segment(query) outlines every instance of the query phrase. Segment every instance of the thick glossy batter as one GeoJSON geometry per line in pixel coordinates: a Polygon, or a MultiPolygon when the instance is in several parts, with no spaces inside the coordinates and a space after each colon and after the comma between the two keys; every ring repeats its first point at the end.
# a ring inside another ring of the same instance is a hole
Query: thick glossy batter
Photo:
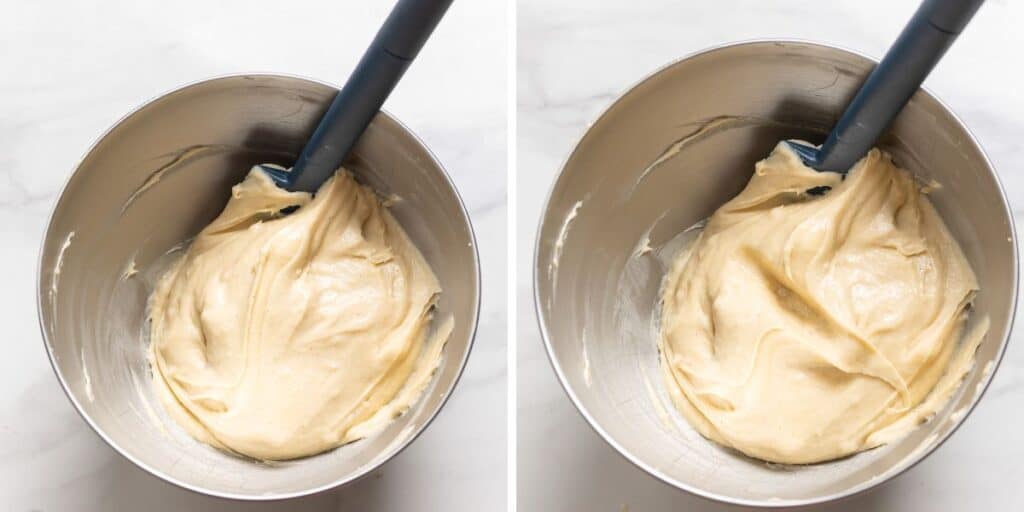
{"type": "Polygon", "coordinates": [[[166,409],[193,437],[212,445],[257,459],[282,460],[315,454],[374,433],[404,411],[422,392],[439,362],[441,348],[452,328],[449,320],[430,333],[432,307],[441,290],[437,280],[419,251],[370,189],[360,185],[343,169],[321,187],[316,196],[280,190],[262,171],[254,168],[243,182],[235,186],[223,212],[195,238],[185,255],[161,278],[150,300],[153,378],[166,409]],[[280,210],[297,205],[298,211],[282,217],[280,210]]]}
{"type": "Polygon", "coordinates": [[[782,143],[761,163],[745,189],[713,215],[695,244],[678,256],[664,284],[660,347],[663,372],[676,407],[706,437],[756,458],[783,463],[811,463],[838,458],[883,444],[909,431],[944,405],[973,363],[974,351],[984,333],[986,321],[960,343],[969,305],[978,287],[974,273],[937,213],[909,172],[895,167],[888,155],[874,149],[852,169],[845,181],[836,173],[819,173],[807,167],[782,143]],[[805,193],[814,187],[832,187],[822,196],[805,193]]]}

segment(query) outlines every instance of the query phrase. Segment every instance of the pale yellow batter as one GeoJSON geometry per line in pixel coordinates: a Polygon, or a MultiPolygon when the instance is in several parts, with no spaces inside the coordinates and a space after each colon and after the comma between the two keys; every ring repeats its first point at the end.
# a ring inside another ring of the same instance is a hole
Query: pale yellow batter
{"type": "Polygon", "coordinates": [[[431,332],[432,308],[441,290],[437,280],[421,254],[371,190],[358,184],[344,169],[323,185],[313,199],[306,193],[290,193],[279,188],[261,171],[254,168],[243,182],[235,186],[225,210],[195,238],[185,255],[160,279],[151,298],[151,361],[155,384],[167,410],[192,436],[214,446],[262,460],[283,460],[315,454],[375,433],[412,404],[422,392],[439,362],[442,345],[451,331],[450,318],[431,332]],[[284,217],[279,210],[294,204],[301,208],[284,217]]]}
{"type": "Polygon", "coordinates": [[[883,444],[906,433],[943,406],[973,364],[974,352],[988,324],[984,319],[967,337],[961,336],[970,303],[978,287],[974,273],[937,213],[909,172],[895,167],[888,155],[874,149],[853,168],[845,180],[835,173],[819,173],[805,166],[786,144],[780,144],[766,160],[759,162],[747,187],[713,215],[695,244],[676,259],[664,285],[660,348],[666,384],[678,410],[706,437],[756,458],[781,463],[811,463],[838,458],[883,444]],[[808,188],[833,187],[823,196],[806,195],[808,188]]]}

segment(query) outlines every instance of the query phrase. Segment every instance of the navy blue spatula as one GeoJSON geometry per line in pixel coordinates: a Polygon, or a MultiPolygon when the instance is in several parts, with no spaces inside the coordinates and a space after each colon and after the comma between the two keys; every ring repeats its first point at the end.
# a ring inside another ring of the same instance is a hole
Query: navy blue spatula
{"type": "Polygon", "coordinates": [[[936,64],[974,15],[984,0],[924,0],[880,63],[870,74],[835,126],[822,146],[818,148],[792,141],[787,141],[807,166],[817,170],[845,173],[873,147],[880,136],[907,103],[936,64]]]}
{"type": "Polygon", "coordinates": [[[339,167],[431,34],[451,4],[452,0],[399,0],[396,4],[346,83],[336,96],[294,165],[290,170],[271,165],[260,166],[280,187],[293,191],[315,192],[339,167]]]}

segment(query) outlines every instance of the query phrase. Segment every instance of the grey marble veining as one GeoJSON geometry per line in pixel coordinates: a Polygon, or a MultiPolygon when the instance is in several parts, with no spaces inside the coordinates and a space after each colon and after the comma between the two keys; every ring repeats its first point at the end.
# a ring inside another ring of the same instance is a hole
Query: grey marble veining
{"type": "MultiPolygon", "coordinates": [[[[660,483],[622,458],[589,428],[560,388],[542,347],[532,304],[531,262],[535,231],[546,194],[561,164],[590,122],[624,90],[665,64],[700,49],[732,41],[759,38],[799,38],[832,43],[880,57],[919,2],[874,0],[819,2],[806,0],[686,2],[667,0],[639,0],[614,2],[522,0],[519,4],[517,26],[518,62],[517,242],[518,402],[518,503],[520,510],[570,511],[591,510],[620,511],[731,510],[660,483]]],[[[1019,413],[1024,394],[1024,335],[1019,326],[987,395],[958,432],[923,463],[876,490],[820,510],[1006,510],[1024,500],[1020,460],[1024,454],[1024,414],[1019,413]]],[[[1024,215],[1024,94],[1018,83],[1024,74],[1019,65],[1024,45],[1024,4],[1007,0],[989,0],[925,84],[963,119],[987,150],[1008,192],[1019,227],[1024,215]]]]}
{"type": "Polygon", "coordinates": [[[91,143],[118,118],[149,99],[191,81],[229,73],[263,71],[296,74],[342,83],[389,9],[391,2],[64,2],[5,2],[0,20],[0,247],[0,266],[8,270],[0,290],[0,317],[8,350],[0,364],[0,510],[22,511],[197,510],[501,510],[506,501],[506,233],[506,63],[491,56],[505,54],[507,23],[504,1],[456,2],[385,107],[424,139],[453,177],[473,220],[483,267],[483,306],[475,346],[462,379],[444,410],[420,438],[396,458],[365,479],[341,490],[291,502],[255,505],[208,498],[168,485],[134,467],[105,445],[75,413],[49,367],[37,325],[34,299],[36,258],[47,215],[62,184],[91,143]]]}

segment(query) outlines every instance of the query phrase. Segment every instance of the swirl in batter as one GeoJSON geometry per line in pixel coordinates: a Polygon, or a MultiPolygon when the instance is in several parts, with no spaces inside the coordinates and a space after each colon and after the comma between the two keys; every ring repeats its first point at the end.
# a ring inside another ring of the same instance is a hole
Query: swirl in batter
{"type": "Polygon", "coordinates": [[[660,345],[663,373],[674,404],[693,426],[707,438],[761,460],[783,463],[810,463],[831,460],[884,444],[906,433],[945,404],[973,363],[974,352],[988,325],[984,319],[970,336],[961,336],[971,302],[979,285],[962,251],[911,174],[895,166],[888,155],[875,149],[853,167],[844,181],[840,174],[817,172],[805,166],[783,142],[757,168],[744,190],[714,213],[695,244],[678,256],[664,282],[660,345]],[[816,187],[830,187],[822,196],[806,193],[816,187]]]}
{"type": "Polygon", "coordinates": [[[429,334],[433,306],[441,289],[426,261],[371,189],[357,184],[347,171],[341,170],[315,194],[283,191],[256,167],[235,187],[224,211],[194,239],[186,254],[161,277],[150,299],[151,337],[150,356],[154,382],[165,408],[193,437],[219,448],[261,460],[285,460],[315,454],[375,433],[410,406],[424,390],[439,362],[442,347],[451,330],[450,318],[429,334]],[[296,212],[282,217],[281,209],[298,205],[296,212]]]}

